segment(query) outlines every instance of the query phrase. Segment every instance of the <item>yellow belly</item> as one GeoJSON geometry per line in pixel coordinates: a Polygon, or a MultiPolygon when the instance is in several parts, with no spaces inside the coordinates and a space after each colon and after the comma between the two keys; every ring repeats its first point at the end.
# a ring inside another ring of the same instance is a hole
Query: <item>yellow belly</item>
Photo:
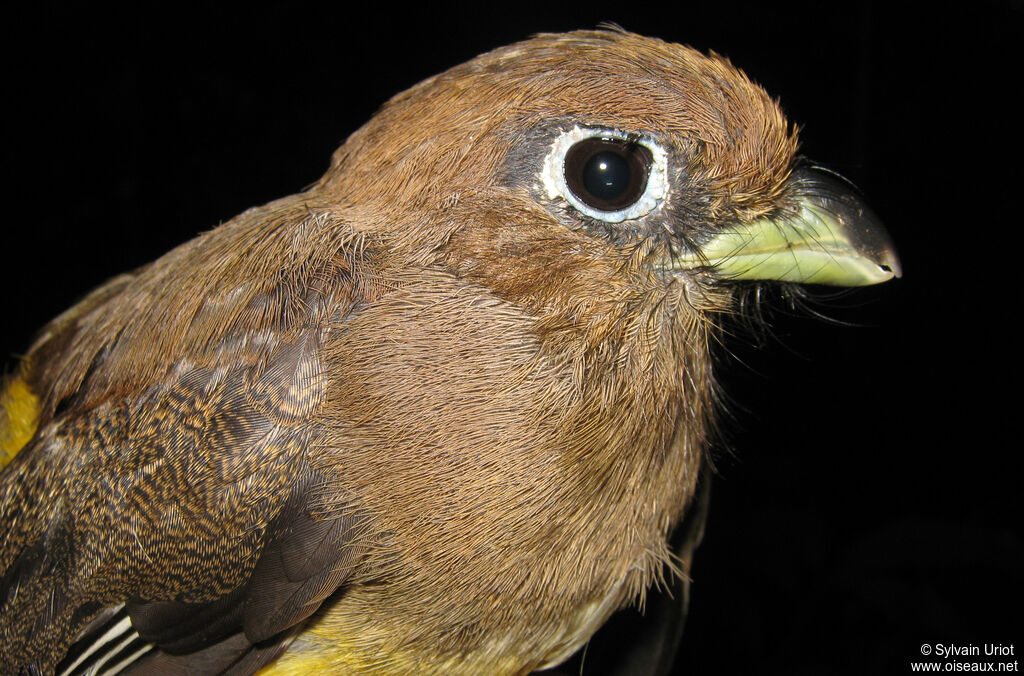
{"type": "Polygon", "coordinates": [[[470,652],[448,657],[417,652],[395,640],[402,630],[394,626],[384,627],[370,623],[352,623],[350,619],[329,611],[311,622],[276,661],[259,672],[261,676],[301,676],[314,673],[377,676],[403,676],[411,674],[427,676],[512,676],[528,674],[536,670],[556,666],[575,653],[618,607],[622,599],[622,580],[606,596],[581,608],[568,621],[547,628],[541,647],[534,644],[533,654],[524,654],[518,636],[497,636],[470,652]]]}

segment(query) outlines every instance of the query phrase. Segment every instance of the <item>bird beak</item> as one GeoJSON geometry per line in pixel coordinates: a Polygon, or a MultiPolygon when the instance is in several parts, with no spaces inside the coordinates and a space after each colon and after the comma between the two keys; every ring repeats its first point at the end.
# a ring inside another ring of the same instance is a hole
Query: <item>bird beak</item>
{"type": "Polygon", "coordinates": [[[794,170],[789,180],[792,207],[779,215],[729,227],[709,241],[696,252],[673,262],[674,269],[712,268],[723,279],[784,281],[843,286],[862,286],[880,283],[901,275],[901,268],[891,239],[878,218],[855,193],[850,184],[828,170],[815,166],[805,166],[794,170]]]}

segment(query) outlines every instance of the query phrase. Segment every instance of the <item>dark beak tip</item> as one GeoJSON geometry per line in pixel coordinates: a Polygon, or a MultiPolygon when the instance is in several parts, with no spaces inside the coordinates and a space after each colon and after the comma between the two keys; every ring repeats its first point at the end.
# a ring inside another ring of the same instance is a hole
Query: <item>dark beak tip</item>
{"type": "Polygon", "coordinates": [[[837,173],[819,165],[811,163],[795,170],[792,180],[797,187],[798,193],[822,206],[835,215],[845,227],[852,244],[868,258],[877,264],[882,271],[891,275],[889,279],[903,277],[903,271],[891,237],[878,216],[865,202],[854,184],[837,173]]]}
{"type": "Polygon", "coordinates": [[[902,266],[894,244],[888,232],[881,224],[877,216],[869,211],[865,220],[869,225],[870,236],[866,236],[864,242],[866,246],[874,246],[876,253],[875,259],[880,267],[887,272],[891,273],[894,278],[901,278],[903,274],[902,266]]]}
{"type": "Polygon", "coordinates": [[[902,267],[894,255],[891,261],[882,265],[882,268],[887,271],[892,273],[893,277],[898,279],[903,277],[902,267]]]}

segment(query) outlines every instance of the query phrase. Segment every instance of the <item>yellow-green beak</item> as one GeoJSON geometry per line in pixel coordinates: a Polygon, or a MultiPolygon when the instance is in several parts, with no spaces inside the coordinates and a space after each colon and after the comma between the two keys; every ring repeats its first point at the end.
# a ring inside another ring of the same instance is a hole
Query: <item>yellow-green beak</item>
{"type": "Polygon", "coordinates": [[[793,207],[783,214],[728,228],[707,241],[697,252],[673,261],[675,269],[711,268],[722,279],[751,280],[772,280],[844,286],[860,286],[880,283],[901,275],[901,269],[892,241],[877,217],[850,188],[833,174],[818,167],[806,167],[795,170],[790,178],[793,207]]]}

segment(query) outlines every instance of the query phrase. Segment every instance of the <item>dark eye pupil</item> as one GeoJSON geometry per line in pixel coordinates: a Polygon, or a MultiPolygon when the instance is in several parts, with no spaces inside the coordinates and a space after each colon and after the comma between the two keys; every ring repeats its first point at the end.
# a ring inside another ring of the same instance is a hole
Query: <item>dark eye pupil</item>
{"type": "Polygon", "coordinates": [[[604,211],[617,211],[629,207],[642,197],[646,188],[651,159],[649,151],[639,144],[620,139],[612,139],[595,137],[582,140],[570,148],[565,157],[564,167],[566,183],[575,196],[590,207],[604,211]]]}
{"type": "Polygon", "coordinates": [[[606,151],[596,153],[586,162],[582,172],[583,185],[590,194],[603,200],[614,201],[628,189],[631,181],[630,168],[627,162],[618,154],[606,151]]]}

